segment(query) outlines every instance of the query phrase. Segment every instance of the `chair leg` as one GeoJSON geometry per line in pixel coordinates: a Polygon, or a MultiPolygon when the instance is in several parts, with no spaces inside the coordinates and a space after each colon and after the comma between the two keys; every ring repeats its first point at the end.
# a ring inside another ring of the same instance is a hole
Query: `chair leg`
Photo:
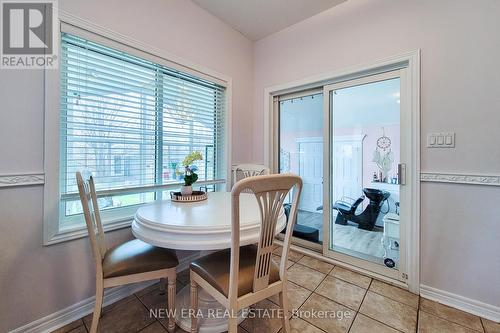
{"type": "Polygon", "coordinates": [[[228,333],[237,333],[238,327],[238,319],[237,315],[235,316],[234,317],[231,313],[233,311],[230,311],[230,318],[229,316],[228,323],[228,333]]]}
{"type": "Polygon", "coordinates": [[[174,332],[175,328],[175,316],[174,316],[176,308],[175,309],[176,287],[176,276],[175,271],[173,276],[174,277],[168,278],[168,306],[169,312],[168,310],[169,315],[168,322],[168,331],[170,332],[174,332]]]}
{"type": "Polygon", "coordinates": [[[97,279],[96,284],[96,288],[95,305],[93,314],[91,327],[90,332],[91,333],[95,333],[97,332],[98,324],[102,308],[103,298],[103,291],[104,293],[103,283],[102,279],[97,279]]]}
{"type": "Polygon", "coordinates": [[[279,293],[279,301],[283,311],[282,319],[283,333],[289,333],[291,329],[290,327],[289,318],[290,317],[289,313],[288,298],[286,292],[285,281],[283,284],[283,288],[282,292],[279,293]]]}
{"type": "Polygon", "coordinates": [[[196,315],[198,311],[198,286],[196,282],[191,279],[191,285],[190,283],[191,293],[191,308],[192,312],[191,323],[191,333],[196,333],[197,331],[197,319],[196,315]]]}

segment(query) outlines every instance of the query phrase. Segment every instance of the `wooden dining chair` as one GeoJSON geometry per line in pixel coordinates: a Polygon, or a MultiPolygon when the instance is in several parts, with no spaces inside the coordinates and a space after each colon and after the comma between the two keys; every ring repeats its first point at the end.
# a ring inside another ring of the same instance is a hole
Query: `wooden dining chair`
{"type": "MultiPolygon", "coordinates": [[[[217,252],[196,260],[190,264],[191,292],[191,299],[192,313],[198,313],[198,285],[224,306],[229,312],[228,327],[229,333],[236,333],[238,324],[238,311],[278,293],[280,304],[283,310],[282,323],[284,332],[290,332],[288,305],[286,293],[286,266],[292,233],[296,218],[298,203],[302,187],[302,181],[300,177],[293,175],[268,175],[247,178],[236,183],[232,190],[232,197],[231,248],[217,252]],[[261,220],[259,244],[240,247],[240,193],[249,188],[255,196],[260,210],[261,220]],[[283,245],[283,250],[279,268],[272,258],[273,247],[276,225],[286,196],[294,187],[291,211],[283,245]]],[[[192,322],[191,333],[197,332],[197,317],[192,315],[192,322]]]]}
{"type": "MultiPolygon", "coordinates": [[[[234,181],[233,179],[234,184],[243,179],[250,177],[262,175],[269,175],[271,170],[267,167],[263,165],[255,164],[240,164],[236,166],[234,174],[234,181]]],[[[250,193],[251,191],[247,189],[243,193],[250,193]]]]}
{"type": "MultiPolygon", "coordinates": [[[[90,333],[97,332],[98,325],[103,301],[104,288],[144,281],[167,278],[168,284],[168,309],[175,309],[176,281],[176,268],[178,264],[178,259],[174,250],[156,247],[137,239],[129,241],[111,248],[107,247],[100,216],[94,182],[92,176],[84,180],[79,171],[76,175],[79,192],[96,268],[96,297],[90,333]]],[[[175,328],[175,319],[169,317],[168,329],[171,333],[175,328]]]]}

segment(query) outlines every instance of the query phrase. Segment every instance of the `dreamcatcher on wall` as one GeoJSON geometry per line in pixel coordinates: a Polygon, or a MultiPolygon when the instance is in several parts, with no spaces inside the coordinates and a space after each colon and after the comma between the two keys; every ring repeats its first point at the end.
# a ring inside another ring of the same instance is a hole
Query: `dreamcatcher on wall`
{"type": "Polygon", "coordinates": [[[379,181],[387,181],[388,172],[392,169],[392,165],[394,160],[394,154],[391,149],[391,139],[385,135],[385,130],[382,126],[382,136],[377,139],[376,143],[376,147],[374,152],[372,161],[376,164],[379,170],[380,176],[377,177],[379,181]]]}

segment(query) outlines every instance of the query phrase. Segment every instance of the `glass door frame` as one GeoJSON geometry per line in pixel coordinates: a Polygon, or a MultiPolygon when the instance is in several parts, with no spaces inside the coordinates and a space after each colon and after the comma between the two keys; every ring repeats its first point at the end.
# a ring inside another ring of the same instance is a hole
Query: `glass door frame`
{"type": "MultiPolygon", "coordinates": [[[[274,97],[273,102],[273,107],[275,111],[276,118],[275,119],[277,127],[276,134],[276,147],[275,151],[277,152],[278,156],[275,160],[275,170],[278,174],[280,170],[280,148],[281,142],[280,138],[281,124],[280,116],[281,117],[281,102],[293,99],[307,97],[315,95],[323,94],[323,87],[315,87],[317,88],[312,88],[301,90],[295,92],[283,94],[274,97]]],[[[293,236],[292,233],[292,244],[300,246],[311,250],[322,254],[323,246],[324,245],[293,236]]],[[[277,237],[281,239],[285,237],[280,233],[277,237]]],[[[323,232],[324,235],[324,229],[323,232]]]]}
{"type": "MultiPolygon", "coordinates": [[[[324,207],[332,207],[333,201],[333,191],[331,179],[333,170],[333,149],[332,145],[333,133],[333,106],[330,99],[331,94],[336,90],[368,84],[398,78],[400,79],[400,114],[401,120],[400,124],[401,140],[401,159],[400,163],[409,163],[403,158],[405,157],[404,150],[406,149],[404,132],[412,127],[406,127],[405,114],[407,114],[406,101],[405,68],[371,75],[327,85],[323,86],[323,99],[324,131],[323,135],[324,139],[323,150],[323,203],[324,207]]],[[[405,282],[407,277],[406,252],[407,241],[406,240],[406,231],[407,223],[400,223],[400,258],[398,269],[392,269],[370,261],[335,251],[330,248],[330,242],[332,235],[332,209],[324,209],[323,214],[323,255],[350,265],[363,268],[378,274],[400,281],[405,282]]],[[[402,203],[400,207],[400,211],[401,221],[406,221],[408,207],[407,196],[404,192],[408,189],[405,185],[400,185],[400,200],[402,203]]]]}

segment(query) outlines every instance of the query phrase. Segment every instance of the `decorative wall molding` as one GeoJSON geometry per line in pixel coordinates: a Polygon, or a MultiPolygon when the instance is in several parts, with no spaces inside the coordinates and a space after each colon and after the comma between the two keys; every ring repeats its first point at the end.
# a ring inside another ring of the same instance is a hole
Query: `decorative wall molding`
{"type": "Polygon", "coordinates": [[[421,284],[420,287],[420,295],[425,298],[465,311],[496,322],[500,322],[500,307],[492,305],[479,301],[462,296],[421,284]]]}
{"type": "MultiPolygon", "coordinates": [[[[95,302],[95,296],[92,296],[68,307],[15,329],[8,333],[49,333],[89,314],[92,313],[95,302]]],[[[103,307],[116,302],[153,284],[158,281],[149,281],[110,288],[105,290],[103,300],[103,307]]],[[[177,269],[178,272],[188,268],[190,263],[201,256],[201,252],[195,252],[180,259],[177,269]]]]}
{"type": "Polygon", "coordinates": [[[23,186],[36,185],[43,185],[45,181],[45,176],[43,172],[36,173],[30,173],[16,174],[0,175],[0,188],[7,187],[23,186]]]}
{"type": "MultiPolygon", "coordinates": [[[[420,177],[420,182],[432,182],[449,183],[464,184],[477,185],[500,186],[500,175],[472,174],[445,173],[433,172],[421,172],[420,177]]],[[[43,172],[36,173],[30,173],[16,174],[0,175],[0,188],[7,187],[25,186],[34,185],[43,185],[45,182],[45,176],[43,172]]],[[[236,165],[231,165],[232,173],[234,172],[236,165]]]]}
{"type": "Polygon", "coordinates": [[[446,173],[430,172],[421,172],[420,179],[423,182],[430,182],[451,183],[462,184],[477,185],[500,186],[500,175],[471,174],[446,173]]]}

